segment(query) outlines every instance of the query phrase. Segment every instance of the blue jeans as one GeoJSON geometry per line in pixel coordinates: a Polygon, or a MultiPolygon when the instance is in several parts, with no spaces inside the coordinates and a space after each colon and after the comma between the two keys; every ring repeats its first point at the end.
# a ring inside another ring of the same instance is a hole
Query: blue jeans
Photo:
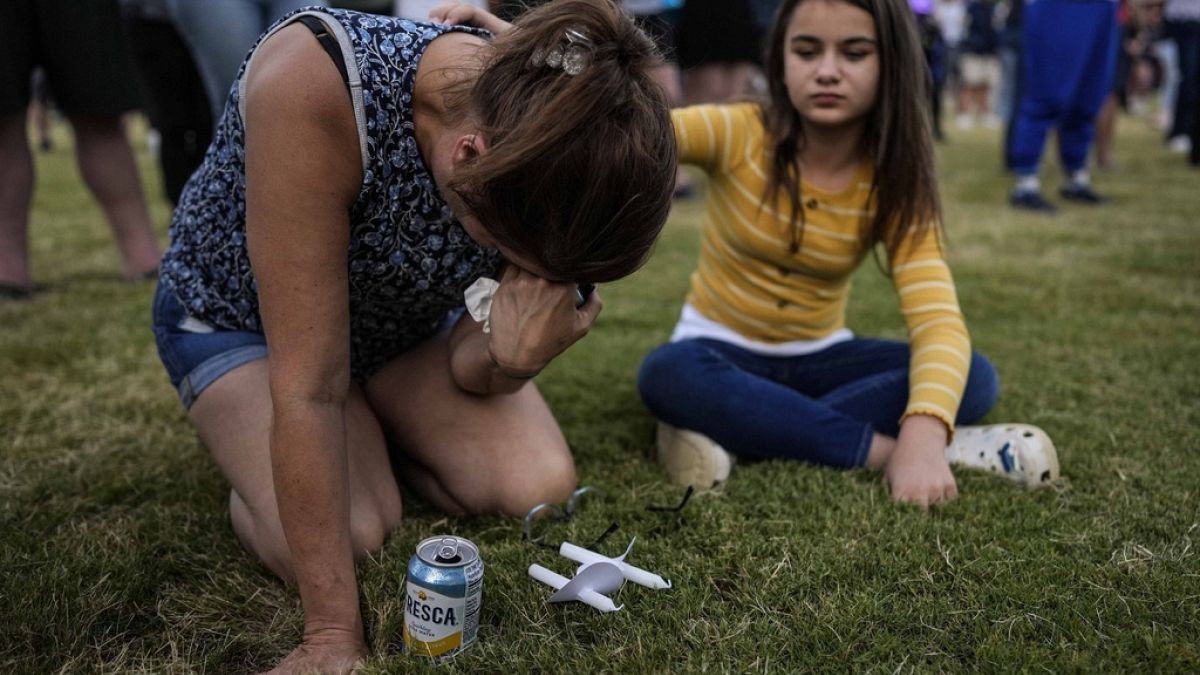
{"type": "Polygon", "coordinates": [[[256,40],[277,20],[295,9],[315,5],[326,5],[325,0],[167,0],[176,27],[190,47],[202,78],[212,111],[214,124],[219,120],[239,68],[256,40]]]}
{"type": "MultiPolygon", "coordinates": [[[[647,356],[640,369],[637,382],[644,403],[657,418],[671,425],[700,432],[736,455],[753,458],[789,458],[842,468],[863,466],[874,433],[895,436],[908,399],[909,344],[903,342],[867,339],[850,339],[813,354],[798,356],[762,356],[718,340],[694,339],[661,345],[647,356]]],[[[971,423],[983,417],[992,408],[998,393],[998,375],[984,356],[974,353],[956,423],[971,423]]]]}
{"type": "Polygon", "coordinates": [[[1171,115],[1172,128],[1168,130],[1168,139],[1173,128],[1174,112],[1181,82],[1181,72],[1179,66],[1179,53],[1177,44],[1172,38],[1162,38],[1154,44],[1154,52],[1156,57],[1162,65],[1163,79],[1160,89],[1160,109],[1171,115]]]}
{"type": "Polygon", "coordinates": [[[169,286],[160,281],[153,300],[152,326],[160,359],[185,408],[189,409],[199,395],[216,380],[230,371],[251,361],[268,357],[265,335],[259,333],[209,328],[190,319],[184,307],[177,299],[169,286]]]}
{"type": "Polygon", "coordinates": [[[1019,80],[1019,52],[1015,49],[1001,47],[998,52],[1002,74],[999,88],[995,96],[995,114],[1002,120],[1005,125],[1009,124],[1014,114],[1019,80]]]}
{"type": "Polygon", "coordinates": [[[1194,117],[1200,104],[1200,21],[1179,21],[1165,23],[1165,34],[1175,42],[1177,52],[1180,77],[1176,98],[1174,103],[1172,128],[1167,137],[1187,135],[1192,131],[1194,117]]]}

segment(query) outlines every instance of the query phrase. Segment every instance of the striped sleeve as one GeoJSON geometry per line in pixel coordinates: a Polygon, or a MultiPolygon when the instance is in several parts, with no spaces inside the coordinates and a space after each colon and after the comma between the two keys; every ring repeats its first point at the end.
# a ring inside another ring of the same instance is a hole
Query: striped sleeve
{"type": "Polygon", "coordinates": [[[964,390],[971,360],[970,338],[959,305],[951,273],[942,253],[938,235],[932,229],[917,240],[914,236],[901,245],[892,263],[892,277],[908,332],[912,354],[909,373],[909,401],[902,420],[913,414],[928,414],[940,419],[953,436],[954,423],[964,390]]]}
{"type": "Polygon", "coordinates": [[[714,105],[700,105],[671,111],[680,163],[697,165],[710,173],[717,171],[726,171],[743,156],[749,127],[740,118],[747,114],[748,106],[714,105]]]}

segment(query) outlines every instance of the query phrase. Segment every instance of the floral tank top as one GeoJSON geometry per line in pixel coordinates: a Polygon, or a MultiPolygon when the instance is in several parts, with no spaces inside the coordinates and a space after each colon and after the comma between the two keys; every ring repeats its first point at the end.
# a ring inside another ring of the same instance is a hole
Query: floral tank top
{"type": "MultiPolygon", "coordinates": [[[[313,16],[324,22],[341,49],[356,120],[364,180],[349,215],[350,237],[347,251],[352,371],[360,381],[395,356],[435,333],[449,313],[463,306],[463,291],[480,276],[495,276],[502,260],[497,252],[482,248],[467,235],[440,194],[419,152],[413,122],[413,93],[419,60],[432,39],[454,29],[486,34],[475,29],[437,25],[349,11],[313,7],[282,18],[258,42],[301,16],[313,16]]],[[[253,49],[234,84],[205,160],[186,184],[170,228],[171,243],[162,260],[160,276],[191,316],[219,329],[262,332],[257,289],[246,246],[243,77],[254,54],[253,49]]]]}

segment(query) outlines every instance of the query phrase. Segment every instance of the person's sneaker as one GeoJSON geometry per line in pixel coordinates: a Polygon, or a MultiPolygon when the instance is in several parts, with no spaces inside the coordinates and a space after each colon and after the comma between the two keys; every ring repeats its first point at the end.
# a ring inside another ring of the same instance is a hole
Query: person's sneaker
{"type": "Polygon", "coordinates": [[[1174,154],[1188,154],[1191,149],[1191,140],[1189,136],[1182,134],[1169,138],[1167,144],[1168,151],[1174,154]]]}
{"type": "Polygon", "coordinates": [[[735,460],[734,456],[706,436],[693,431],[678,428],[659,422],[656,437],[656,459],[674,483],[683,486],[691,486],[701,490],[706,490],[727,479],[735,460]]]}
{"type": "Polygon", "coordinates": [[[982,426],[961,426],[956,429],[954,439],[946,451],[946,459],[951,464],[984,470],[999,474],[1028,487],[1036,487],[1048,484],[1059,477],[1059,464],[1056,450],[1049,436],[1038,427],[1022,424],[997,424],[982,426]]]}
{"type": "Polygon", "coordinates": [[[1049,202],[1037,191],[1023,190],[1015,190],[1010,193],[1010,205],[1019,209],[1050,214],[1056,213],[1057,209],[1054,205],[1049,202]]]}
{"type": "Polygon", "coordinates": [[[1060,196],[1064,199],[1079,203],[1096,205],[1107,203],[1109,199],[1098,194],[1090,188],[1090,186],[1071,183],[1060,188],[1060,196]]]}

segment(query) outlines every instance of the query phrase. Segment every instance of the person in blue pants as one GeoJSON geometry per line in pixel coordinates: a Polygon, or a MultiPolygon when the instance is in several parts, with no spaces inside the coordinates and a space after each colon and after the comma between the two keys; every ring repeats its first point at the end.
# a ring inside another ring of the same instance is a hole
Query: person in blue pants
{"type": "Polygon", "coordinates": [[[1018,178],[1009,200],[1014,207],[1052,213],[1056,207],[1042,196],[1038,171],[1048,132],[1053,128],[1057,133],[1060,159],[1068,180],[1059,191],[1063,199],[1095,205],[1107,201],[1092,189],[1087,168],[1087,159],[1094,135],[1094,122],[1111,87],[1115,71],[1117,31],[1116,3],[1111,0],[1031,0],[1024,8],[1021,96],[1014,121],[1010,148],[1011,168],[1018,178]]]}
{"type": "Polygon", "coordinates": [[[177,29],[191,50],[204,84],[214,122],[220,119],[237,73],[247,53],[261,34],[273,23],[287,14],[302,7],[329,4],[324,0],[168,0],[167,4],[177,29]]]}

